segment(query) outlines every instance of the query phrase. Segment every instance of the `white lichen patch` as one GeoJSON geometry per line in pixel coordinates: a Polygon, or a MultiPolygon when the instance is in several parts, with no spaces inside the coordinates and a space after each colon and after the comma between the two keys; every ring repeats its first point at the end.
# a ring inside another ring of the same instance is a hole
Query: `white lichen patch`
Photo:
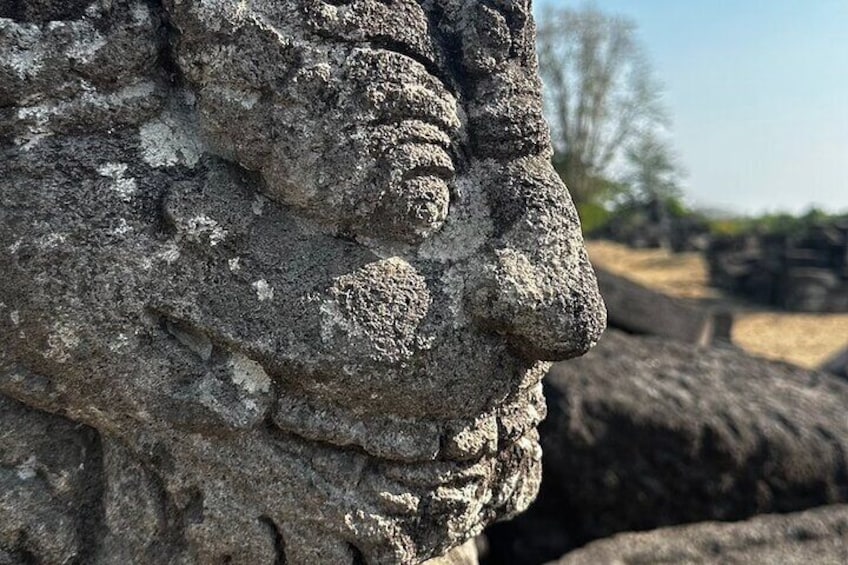
{"type": "Polygon", "coordinates": [[[136,2],[132,8],[132,16],[134,24],[140,27],[144,27],[150,24],[151,20],[151,16],[150,9],[146,2],[136,2]]]}
{"type": "Polygon", "coordinates": [[[93,90],[85,93],[83,97],[83,101],[94,106],[102,108],[112,108],[126,105],[134,100],[147,98],[154,94],[156,90],[156,84],[151,81],[142,81],[122,88],[115,92],[103,94],[93,90]]]}
{"type": "Polygon", "coordinates": [[[229,232],[218,224],[217,220],[205,215],[198,215],[185,220],[181,220],[177,222],[177,227],[181,236],[193,242],[199,243],[206,239],[211,247],[216,246],[225,240],[228,233],[229,232]]]}
{"type": "Polygon", "coordinates": [[[26,125],[26,130],[23,135],[18,136],[14,139],[14,143],[19,146],[24,151],[29,151],[43,139],[52,135],[49,125],[51,117],[56,113],[52,111],[52,106],[45,104],[35,106],[19,108],[17,114],[18,118],[21,123],[26,125]]]}
{"type": "Polygon", "coordinates": [[[252,283],[251,287],[252,286],[256,292],[257,296],[260,301],[264,301],[273,300],[274,296],[274,289],[270,286],[266,280],[261,279],[252,283]]]}
{"type": "Polygon", "coordinates": [[[37,51],[23,50],[16,51],[14,50],[9,53],[5,64],[13,69],[20,79],[27,79],[36,75],[41,67],[41,55],[37,51]]]}
{"type": "MultiPolygon", "coordinates": [[[[52,116],[58,113],[55,109],[58,105],[54,104],[43,103],[37,105],[20,107],[17,111],[17,119],[28,124],[28,128],[31,136],[43,136],[49,133],[47,127],[52,116]]],[[[19,145],[23,141],[18,141],[19,145]]]]}
{"type": "Polygon", "coordinates": [[[118,221],[118,225],[111,229],[110,232],[112,235],[119,236],[123,236],[133,231],[133,227],[129,225],[125,218],[120,218],[118,221]]]}
{"type": "Polygon", "coordinates": [[[71,352],[79,346],[80,340],[74,329],[69,326],[58,323],[54,325],[53,332],[48,336],[47,345],[46,357],[59,363],[66,363],[70,358],[71,352]]]}
{"type": "Polygon", "coordinates": [[[267,198],[259,194],[256,194],[251,206],[252,211],[254,215],[259,216],[263,215],[265,205],[267,204],[268,200],[267,198]]]}
{"type": "Polygon", "coordinates": [[[108,43],[102,35],[92,28],[83,33],[79,34],[78,38],[66,48],[65,55],[69,58],[84,64],[89,63],[98,51],[108,43]]]}
{"type": "Polygon", "coordinates": [[[228,267],[231,272],[238,272],[241,268],[240,262],[240,258],[239,257],[235,257],[228,260],[228,267]]]}
{"type": "Polygon", "coordinates": [[[17,253],[23,243],[23,238],[19,238],[12,244],[7,247],[8,251],[13,255],[17,253]]]}
{"type": "Polygon", "coordinates": [[[45,234],[37,239],[35,242],[36,247],[42,250],[52,250],[67,242],[67,234],[58,232],[52,233],[45,234]]]}
{"type": "Polygon", "coordinates": [[[113,163],[109,162],[102,165],[96,170],[101,176],[113,180],[109,188],[117,194],[120,199],[126,202],[130,201],[137,190],[137,183],[135,178],[125,176],[129,166],[124,163],[113,163]]]}
{"type": "Polygon", "coordinates": [[[38,26],[33,24],[21,24],[8,19],[0,19],[0,37],[4,40],[0,45],[0,68],[10,68],[18,78],[25,80],[36,76],[43,66],[44,47],[40,40],[42,33],[38,26]]]}
{"type": "Polygon", "coordinates": [[[161,250],[155,255],[156,258],[161,260],[170,265],[179,260],[181,253],[177,242],[170,240],[163,245],[161,250]]]}
{"type": "Polygon", "coordinates": [[[109,346],[110,351],[114,353],[120,353],[125,351],[129,348],[130,344],[130,338],[126,334],[122,333],[118,333],[110,343],[109,346]]]}
{"type": "Polygon", "coordinates": [[[143,159],[147,164],[158,168],[181,166],[194,167],[198,162],[203,152],[203,148],[200,143],[197,125],[187,112],[182,112],[174,108],[166,111],[156,119],[141,125],[139,132],[143,159]]]}
{"type": "Polygon", "coordinates": [[[9,314],[10,320],[14,326],[16,326],[20,325],[20,315],[18,311],[14,310],[9,314]]]}
{"type": "Polygon", "coordinates": [[[19,464],[16,469],[16,473],[19,479],[25,481],[30,480],[36,477],[37,460],[34,456],[30,456],[27,460],[19,464]]]}
{"type": "Polygon", "coordinates": [[[50,101],[18,108],[17,115],[18,121],[27,127],[27,132],[23,135],[15,138],[14,143],[28,151],[43,138],[52,135],[51,122],[56,116],[62,121],[71,121],[76,118],[90,121],[92,113],[105,118],[111,113],[116,112],[141,100],[146,100],[155,93],[156,85],[150,81],[143,81],[122,88],[116,92],[100,93],[90,85],[84,85],[89,89],[73,100],[60,102],[50,101]]]}
{"type": "Polygon", "coordinates": [[[260,364],[239,353],[234,353],[229,360],[232,382],[250,394],[265,393],[269,392],[271,388],[271,380],[260,364]]]}

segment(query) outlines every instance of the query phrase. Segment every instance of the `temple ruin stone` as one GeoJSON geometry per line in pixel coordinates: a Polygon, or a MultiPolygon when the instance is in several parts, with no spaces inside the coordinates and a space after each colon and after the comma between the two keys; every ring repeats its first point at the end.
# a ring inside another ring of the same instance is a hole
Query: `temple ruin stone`
{"type": "Polygon", "coordinates": [[[490,550],[505,563],[541,564],[554,559],[576,547],[623,532],[648,530],[692,522],[745,520],[759,514],[795,512],[821,506],[848,502],[848,382],[834,375],[758,358],[732,347],[695,348],[688,344],[654,337],[634,336],[609,328],[595,349],[581,359],[555,365],[544,382],[548,416],[539,431],[545,456],[543,478],[539,499],[518,519],[491,527],[490,550]]]}
{"type": "Polygon", "coordinates": [[[570,197],[550,165],[550,139],[543,119],[530,0],[2,0],[0,4],[0,457],[0,562],[202,564],[420,563],[466,543],[491,522],[520,513],[536,495],[541,471],[537,427],[546,412],[540,381],[552,361],[578,356],[594,345],[604,326],[604,311],[570,197]]]}
{"type": "Polygon", "coordinates": [[[601,540],[573,552],[551,565],[609,565],[642,563],[688,565],[719,563],[733,565],[805,565],[811,563],[818,565],[841,565],[848,562],[848,505],[833,505],[797,513],[762,515],[743,522],[728,523],[710,522],[665,528],[649,532],[621,534],[605,540],[601,540]]]}

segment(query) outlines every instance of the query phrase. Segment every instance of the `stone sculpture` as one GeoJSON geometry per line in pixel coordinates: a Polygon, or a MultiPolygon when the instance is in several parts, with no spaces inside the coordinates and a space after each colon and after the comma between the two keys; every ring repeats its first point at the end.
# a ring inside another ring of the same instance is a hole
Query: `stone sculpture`
{"type": "Polygon", "coordinates": [[[530,0],[37,0],[0,2],[0,419],[4,421],[0,458],[0,561],[55,563],[417,563],[460,545],[493,521],[526,508],[538,489],[540,456],[535,428],[545,412],[540,382],[549,361],[581,355],[596,341],[604,325],[603,309],[569,196],[549,164],[549,137],[542,116],[530,0]]]}

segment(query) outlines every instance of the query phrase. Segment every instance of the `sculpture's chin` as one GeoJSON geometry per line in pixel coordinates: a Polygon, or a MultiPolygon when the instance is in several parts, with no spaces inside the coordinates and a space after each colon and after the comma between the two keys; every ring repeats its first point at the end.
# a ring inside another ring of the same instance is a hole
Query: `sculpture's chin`
{"type": "MultiPolygon", "coordinates": [[[[541,448],[538,442],[538,434],[535,428],[514,441],[501,445],[498,451],[473,462],[439,461],[403,463],[366,456],[364,465],[347,471],[355,478],[355,491],[347,494],[360,500],[360,509],[368,508],[367,514],[361,511],[353,519],[353,528],[361,532],[373,527],[372,520],[408,538],[409,551],[420,559],[441,555],[453,547],[480,534],[484,528],[497,521],[509,519],[526,510],[538,493],[541,480],[541,448]]],[[[371,562],[405,562],[400,556],[380,553],[397,551],[397,533],[394,540],[359,539],[355,544],[371,562]]],[[[332,446],[312,444],[323,451],[328,460],[337,457],[346,460],[345,450],[332,446]]],[[[337,468],[328,469],[331,475],[341,471],[337,468]]]]}
{"type": "MultiPolygon", "coordinates": [[[[541,478],[541,452],[535,427],[516,438],[500,440],[497,451],[471,461],[441,460],[406,462],[371,456],[356,446],[339,446],[323,441],[311,440],[267,426],[229,436],[215,437],[192,433],[174,435],[166,426],[155,433],[154,443],[167,443],[166,489],[175,497],[184,492],[200,492],[205,513],[202,522],[193,527],[200,532],[214,532],[229,522],[262,515],[285,532],[296,530],[303,539],[286,538],[287,546],[319,547],[334,541],[339,547],[354,546],[367,563],[416,563],[441,554],[473,537],[494,521],[506,519],[526,509],[537,494],[541,478]],[[209,486],[221,483],[232,485],[222,500],[216,498],[222,491],[209,486]]],[[[132,443],[149,445],[149,440],[132,443]]]]}
{"type": "MultiPolygon", "coordinates": [[[[545,415],[540,383],[526,390],[519,391],[504,405],[472,422],[451,422],[413,425],[400,421],[348,422],[339,410],[334,413],[301,402],[295,414],[301,423],[299,429],[271,432],[282,443],[301,442],[324,455],[311,460],[336,461],[324,470],[331,477],[355,475],[356,493],[383,523],[391,523],[408,537],[418,557],[439,555],[464,540],[471,539],[493,522],[510,518],[525,510],[537,495],[541,479],[541,453],[536,426],[545,415]],[[356,460],[351,469],[338,468],[337,463],[356,460]],[[451,434],[438,436],[439,430],[451,430],[451,434]]],[[[291,404],[281,403],[274,421],[281,424],[280,411],[286,411],[291,404]]],[[[384,562],[384,557],[376,557],[367,562],[384,562]]]]}

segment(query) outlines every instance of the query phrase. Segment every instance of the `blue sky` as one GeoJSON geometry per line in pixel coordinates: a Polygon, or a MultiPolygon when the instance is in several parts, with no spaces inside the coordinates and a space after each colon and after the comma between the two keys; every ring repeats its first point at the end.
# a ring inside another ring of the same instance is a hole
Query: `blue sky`
{"type": "MultiPolygon", "coordinates": [[[[687,173],[687,196],[693,204],[741,213],[757,213],[767,211],[802,211],[814,205],[833,211],[848,211],[848,0],[596,0],[591,4],[605,12],[629,16],[638,26],[639,35],[659,79],[665,87],[665,100],[672,117],[675,146],[687,173]]],[[[536,5],[582,6],[583,0],[536,0],[536,5]]]]}

